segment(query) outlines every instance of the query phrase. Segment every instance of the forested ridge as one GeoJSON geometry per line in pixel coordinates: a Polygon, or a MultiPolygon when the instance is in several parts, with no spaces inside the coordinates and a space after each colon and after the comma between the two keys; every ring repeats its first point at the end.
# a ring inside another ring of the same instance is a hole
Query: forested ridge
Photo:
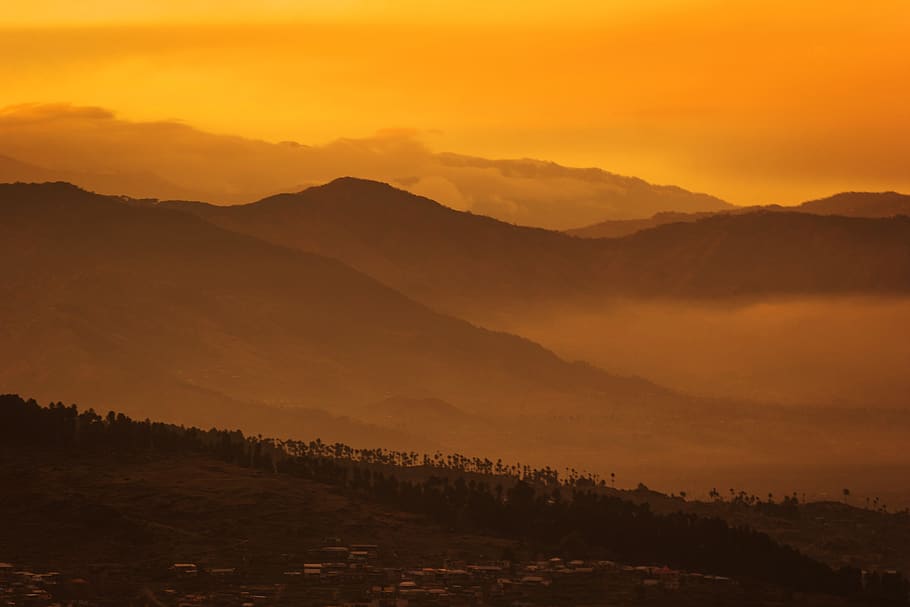
{"type": "Polygon", "coordinates": [[[4,448],[54,450],[73,454],[92,453],[121,457],[133,454],[204,454],[230,463],[315,480],[345,492],[401,510],[423,515],[452,530],[490,534],[520,540],[536,550],[560,553],[569,557],[600,557],[629,563],[661,565],[782,586],[793,590],[906,602],[909,582],[901,576],[872,574],[864,583],[861,570],[847,567],[836,570],[747,527],[731,526],[719,518],[707,518],[681,512],[663,515],[652,512],[647,504],[637,504],[597,490],[602,482],[592,476],[576,475],[561,479],[554,471],[453,456],[427,455],[378,449],[356,449],[340,443],[285,441],[248,436],[237,430],[202,429],[129,418],[113,412],[103,415],[58,403],[46,407],[12,394],[0,396],[0,440],[4,448]]]}

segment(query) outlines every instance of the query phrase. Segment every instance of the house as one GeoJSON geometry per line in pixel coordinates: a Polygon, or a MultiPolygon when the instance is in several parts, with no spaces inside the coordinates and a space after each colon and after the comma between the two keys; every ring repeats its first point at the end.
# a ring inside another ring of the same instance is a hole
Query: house
{"type": "Polygon", "coordinates": [[[375,544],[352,544],[350,548],[352,552],[363,552],[367,553],[369,559],[374,559],[378,558],[379,554],[379,546],[375,544]]]}
{"type": "Polygon", "coordinates": [[[207,572],[212,576],[216,578],[222,579],[226,579],[233,578],[237,577],[237,572],[236,568],[212,568],[207,572]]]}
{"type": "Polygon", "coordinates": [[[192,563],[175,563],[169,568],[174,572],[181,577],[185,577],[194,576],[198,574],[198,568],[196,564],[192,563]]]}
{"type": "Polygon", "coordinates": [[[520,583],[527,586],[540,586],[549,585],[549,583],[544,577],[540,576],[525,576],[521,578],[520,583]]]}
{"type": "Polygon", "coordinates": [[[324,546],[320,551],[324,563],[341,563],[346,561],[350,551],[347,547],[339,546],[324,546]]]}
{"type": "Polygon", "coordinates": [[[304,566],[303,573],[304,579],[311,580],[317,580],[321,577],[323,570],[323,565],[314,563],[305,563],[304,566]]]}

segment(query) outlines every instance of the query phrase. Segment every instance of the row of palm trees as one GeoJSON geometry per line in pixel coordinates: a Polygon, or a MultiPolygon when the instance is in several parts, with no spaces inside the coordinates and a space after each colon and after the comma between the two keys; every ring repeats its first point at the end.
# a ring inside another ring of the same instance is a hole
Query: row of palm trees
{"type": "MultiPolygon", "coordinates": [[[[446,471],[463,474],[472,474],[504,477],[546,487],[607,488],[607,481],[595,473],[580,471],[572,467],[565,467],[562,471],[550,466],[540,468],[518,462],[512,463],[480,457],[471,457],[458,453],[445,453],[438,451],[430,454],[381,448],[356,448],[340,442],[324,443],[319,438],[309,441],[266,439],[260,436],[248,438],[251,453],[257,449],[273,458],[277,464],[284,457],[313,457],[347,461],[353,463],[421,470],[432,472],[446,471]]],[[[611,487],[615,487],[616,476],[614,472],[610,476],[611,487]]]]}

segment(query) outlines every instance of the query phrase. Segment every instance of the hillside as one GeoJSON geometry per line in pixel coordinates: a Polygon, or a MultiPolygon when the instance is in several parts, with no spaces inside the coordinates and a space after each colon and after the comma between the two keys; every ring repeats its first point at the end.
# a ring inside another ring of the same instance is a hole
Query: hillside
{"type": "MultiPolygon", "coordinates": [[[[364,576],[383,567],[440,565],[446,558],[488,563],[509,554],[510,563],[497,564],[500,576],[527,575],[536,552],[591,562],[587,574],[610,575],[609,592],[622,594],[656,572],[620,569],[612,562],[597,564],[605,557],[628,563],[663,563],[661,571],[724,573],[743,583],[752,601],[774,597],[781,590],[838,595],[862,602],[887,591],[906,600],[906,580],[894,575],[895,588],[862,586],[859,568],[831,568],[744,526],[730,526],[717,518],[679,512],[653,512],[649,505],[627,500],[643,492],[619,494],[582,476],[558,481],[554,469],[524,469],[520,474],[473,470],[469,462],[421,465],[415,454],[353,449],[347,446],[245,437],[240,432],[178,427],[156,422],[139,422],[113,412],[105,417],[59,404],[46,408],[7,394],[0,397],[1,481],[18,486],[21,499],[0,501],[0,516],[18,523],[3,530],[3,554],[13,562],[62,569],[65,576],[87,575],[102,593],[169,592],[163,582],[183,591],[210,592],[220,584],[225,592],[239,584],[275,584],[296,593],[286,573],[314,561],[331,570],[340,591],[345,578],[366,588],[364,576]],[[367,556],[364,562],[331,565],[323,545],[371,544],[379,556],[367,556]],[[190,585],[167,567],[177,561],[206,569],[231,567],[229,577],[190,585]]],[[[730,596],[721,584],[713,592],[694,577],[689,584],[668,587],[676,590],[657,604],[699,604],[695,597],[713,596],[724,604],[741,604],[743,588],[730,596]]],[[[562,577],[536,559],[536,571],[557,583],[562,577]]],[[[585,576],[578,570],[578,584],[565,586],[563,592],[582,592],[585,576]]],[[[793,510],[792,503],[766,509],[793,510]]]]}
{"type": "Polygon", "coordinates": [[[447,402],[434,398],[390,397],[360,408],[355,414],[358,419],[382,428],[386,428],[411,436],[429,436],[438,437],[439,444],[448,448],[456,448],[460,445],[469,445],[480,436],[490,436],[490,443],[498,432],[496,420],[488,415],[470,414],[447,402]]]}
{"type": "Polygon", "coordinates": [[[826,198],[804,202],[798,207],[799,211],[827,215],[836,215],[856,217],[879,217],[883,218],[901,215],[910,216],[910,195],[901,194],[896,192],[882,192],[878,193],[866,192],[844,192],[826,198]]]}
{"type": "Polygon", "coordinates": [[[877,219],[811,215],[803,213],[758,211],[754,213],[711,216],[696,222],[668,224],[620,239],[604,240],[605,275],[628,291],[644,294],[713,297],[779,294],[897,294],[910,292],[910,218],[877,219]]]}
{"type": "Polygon", "coordinates": [[[802,213],[757,211],[706,217],[700,222],[670,224],[621,239],[583,239],[543,230],[515,226],[486,217],[454,211],[425,198],[375,182],[346,178],[296,193],[276,196],[255,203],[228,207],[178,202],[161,204],[192,212],[222,227],[283,245],[336,258],[417,299],[457,316],[473,309],[506,309],[520,302],[544,302],[621,295],[676,296],[695,298],[753,295],[895,293],[910,292],[910,222],[906,218],[880,219],[825,217],[802,213]]]}
{"type": "Polygon", "coordinates": [[[636,408],[647,403],[679,403],[678,397],[640,380],[617,378],[582,364],[570,364],[527,340],[478,328],[465,322],[437,314],[335,260],[280,247],[217,228],[190,215],[163,208],[124,204],[119,198],[98,196],[65,184],[0,186],[0,269],[4,274],[0,311],[5,344],[0,384],[10,390],[29,390],[42,397],[55,393],[126,407],[130,413],[165,415],[198,423],[217,412],[219,422],[265,425],[275,433],[284,421],[307,416],[249,406],[320,408],[342,413],[389,396],[438,397],[470,410],[506,415],[517,411],[544,412],[561,402],[580,406],[636,408]]]}
{"type": "Polygon", "coordinates": [[[19,161],[14,158],[0,154],[0,182],[14,182],[18,181],[29,182],[38,182],[51,180],[53,176],[52,172],[30,164],[19,161]]]}
{"type": "Polygon", "coordinates": [[[596,247],[552,231],[515,226],[487,217],[453,210],[433,201],[377,182],[345,177],[298,193],[277,195],[251,204],[225,207],[195,203],[165,202],[161,205],[186,210],[224,228],[248,234],[267,241],[336,258],[405,293],[452,313],[475,300],[511,300],[517,298],[546,298],[555,292],[570,294],[585,290],[593,269],[596,247]]]}
{"type": "MultiPolygon", "coordinates": [[[[645,219],[607,220],[583,227],[566,230],[563,232],[574,237],[595,239],[604,238],[619,238],[627,236],[649,229],[668,224],[694,222],[720,213],[712,212],[687,213],[681,212],[662,212],[645,219]]],[[[748,207],[748,213],[760,207],[748,207]]],[[[739,211],[725,211],[724,213],[734,213],[739,211]]]]}
{"type": "MultiPolygon", "coordinates": [[[[688,397],[641,380],[616,376],[582,363],[569,363],[526,339],[489,331],[433,311],[336,260],[277,245],[218,227],[189,214],[143,202],[98,196],[64,184],[0,186],[0,267],[6,279],[0,286],[0,331],[6,347],[0,355],[0,390],[28,392],[42,399],[84,400],[134,415],[202,425],[217,423],[278,436],[318,432],[328,440],[360,440],[369,445],[427,450],[442,449],[563,466],[590,462],[599,472],[621,469],[625,475],[673,488],[683,476],[690,488],[705,487],[746,467],[756,483],[779,490],[781,474],[797,463],[822,480],[805,489],[820,492],[842,485],[852,463],[885,467],[882,479],[890,479],[907,462],[901,440],[910,418],[854,410],[837,417],[821,411],[688,397]]],[[[513,230],[517,244],[525,241],[525,231],[484,218],[455,213],[456,221],[489,230],[488,253],[497,247],[499,229],[513,230]]],[[[454,212],[377,184],[356,182],[359,186],[382,189],[446,219],[454,212]]],[[[583,240],[531,229],[543,249],[558,241],[591,246],[583,240]]],[[[276,199],[262,204],[285,207],[286,200],[276,199]]],[[[815,218],[838,223],[844,218],[815,218]]]]}
{"type": "Polygon", "coordinates": [[[863,218],[888,218],[903,215],[910,215],[910,196],[892,192],[844,192],[826,198],[804,202],[795,206],[768,205],[726,209],[718,211],[686,212],[660,212],[646,219],[611,219],[580,228],[565,230],[565,234],[585,238],[613,238],[627,236],[643,230],[671,223],[692,222],[718,214],[738,214],[765,211],[797,212],[821,215],[833,215],[863,218]]]}
{"type": "Polygon", "coordinates": [[[4,448],[0,472],[0,483],[18,485],[20,501],[0,500],[0,514],[6,521],[16,521],[16,534],[4,531],[3,559],[79,571],[90,563],[124,562],[164,570],[174,562],[196,562],[212,566],[238,566],[253,553],[261,567],[284,567],[283,554],[298,554],[303,561],[309,549],[320,547],[326,537],[342,537],[353,543],[375,543],[415,565],[423,559],[465,558],[468,554],[498,557],[509,542],[446,532],[411,515],[349,498],[311,480],[272,475],[264,471],[239,467],[206,455],[125,456],[118,459],[95,453],[72,457],[29,449],[19,454],[4,448]]]}

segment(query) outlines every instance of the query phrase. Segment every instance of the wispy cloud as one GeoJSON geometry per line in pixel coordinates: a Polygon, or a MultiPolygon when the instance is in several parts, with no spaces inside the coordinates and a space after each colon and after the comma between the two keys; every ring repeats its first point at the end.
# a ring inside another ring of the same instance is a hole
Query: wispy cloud
{"type": "Polygon", "coordinates": [[[16,105],[0,112],[0,154],[46,169],[46,173],[102,192],[161,198],[197,198],[219,203],[246,202],[281,191],[292,191],[347,175],[386,181],[459,209],[492,215],[511,222],[557,228],[580,226],[609,217],[644,217],[660,210],[720,208],[724,203],[708,196],[694,195],[678,188],[652,186],[638,179],[623,177],[597,169],[575,169],[537,160],[495,160],[432,151],[421,139],[421,133],[407,129],[385,129],[372,137],[339,139],[324,145],[311,146],[293,142],[275,143],[229,135],[211,134],[177,122],[138,122],[119,119],[106,109],[55,105],[16,105]]]}

